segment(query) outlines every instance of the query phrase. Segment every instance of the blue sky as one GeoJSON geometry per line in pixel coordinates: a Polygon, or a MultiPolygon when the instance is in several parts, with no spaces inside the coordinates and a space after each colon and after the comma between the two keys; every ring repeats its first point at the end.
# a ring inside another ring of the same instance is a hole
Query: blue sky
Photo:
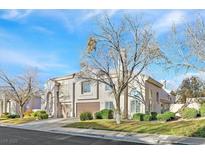
{"type": "MultiPolygon", "coordinates": [[[[68,74],[79,71],[80,67],[79,66],[81,56],[83,51],[85,50],[88,36],[95,30],[97,29],[95,20],[106,12],[110,17],[117,17],[123,14],[137,15],[142,16],[145,20],[151,24],[157,35],[157,38],[162,44],[173,22],[178,26],[182,25],[184,21],[192,21],[195,16],[200,13],[203,17],[204,11],[200,10],[122,10],[0,10],[0,68],[13,75],[20,73],[27,67],[35,67],[39,69],[41,81],[43,83],[49,78],[68,74]]],[[[168,72],[153,65],[152,69],[147,70],[146,72],[158,80],[167,80],[169,90],[170,89],[174,89],[185,76],[194,74],[195,75],[199,75],[195,72],[189,72],[186,74],[177,74],[173,71],[168,72]]]]}

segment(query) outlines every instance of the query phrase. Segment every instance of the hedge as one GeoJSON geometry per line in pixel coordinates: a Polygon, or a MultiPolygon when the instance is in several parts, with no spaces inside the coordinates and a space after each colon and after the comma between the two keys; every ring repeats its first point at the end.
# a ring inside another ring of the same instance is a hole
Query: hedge
{"type": "Polygon", "coordinates": [[[92,120],[93,118],[93,116],[91,112],[84,112],[80,114],[80,119],[81,121],[92,120]]]}
{"type": "Polygon", "coordinates": [[[189,119],[196,118],[198,113],[198,111],[197,110],[193,108],[188,108],[188,107],[184,109],[183,109],[180,114],[181,114],[182,118],[185,119],[189,119]]]}
{"type": "Polygon", "coordinates": [[[165,112],[162,114],[158,114],[157,116],[157,120],[162,121],[169,121],[173,119],[175,119],[175,113],[171,112],[165,112]]]}
{"type": "Polygon", "coordinates": [[[42,110],[34,112],[30,115],[40,120],[44,119],[48,119],[48,115],[46,111],[42,110]]]}
{"type": "Polygon", "coordinates": [[[1,118],[8,118],[9,114],[10,113],[4,112],[6,113],[2,113],[1,118]]]}
{"type": "Polygon", "coordinates": [[[152,115],[148,114],[144,114],[143,117],[143,121],[151,121],[152,119],[152,115]]]}
{"type": "Polygon", "coordinates": [[[95,115],[95,119],[102,119],[102,115],[100,111],[98,112],[96,112],[95,115]]]}
{"type": "Polygon", "coordinates": [[[13,119],[16,118],[20,118],[20,115],[14,114],[9,114],[8,117],[9,118],[13,119]]]}
{"type": "Polygon", "coordinates": [[[151,112],[152,120],[157,120],[157,115],[159,114],[156,112],[151,112]]]}
{"type": "Polygon", "coordinates": [[[1,118],[9,119],[20,118],[20,116],[16,114],[12,114],[5,112],[7,113],[3,113],[1,116],[1,118]]]}
{"type": "Polygon", "coordinates": [[[108,109],[104,109],[100,111],[102,116],[102,119],[113,119],[113,110],[108,109]]]}
{"type": "Polygon", "coordinates": [[[95,113],[95,118],[98,119],[113,119],[113,110],[108,109],[104,109],[100,111],[95,113]]]}
{"type": "Polygon", "coordinates": [[[148,121],[155,120],[155,115],[156,117],[157,113],[155,114],[145,114],[139,113],[135,113],[132,118],[133,120],[142,121],[148,121]]]}
{"type": "Polygon", "coordinates": [[[145,114],[139,113],[135,113],[132,118],[133,120],[142,121],[143,121],[143,115],[145,114]]]}

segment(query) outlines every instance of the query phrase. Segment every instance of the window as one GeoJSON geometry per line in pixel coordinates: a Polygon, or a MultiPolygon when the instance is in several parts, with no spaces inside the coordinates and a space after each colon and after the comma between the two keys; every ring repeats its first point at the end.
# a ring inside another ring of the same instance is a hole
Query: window
{"type": "Polygon", "coordinates": [[[156,100],[159,104],[159,92],[156,92],[156,100]]]}
{"type": "Polygon", "coordinates": [[[137,88],[135,88],[131,90],[130,95],[132,97],[136,98],[140,98],[141,97],[141,93],[137,90],[135,89],[137,88]]]}
{"type": "Polygon", "coordinates": [[[136,100],[132,100],[131,103],[131,112],[134,113],[139,113],[140,112],[140,108],[141,106],[140,102],[136,100]]]}
{"type": "Polygon", "coordinates": [[[111,101],[107,101],[109,102],[105,102],[105,109],[109,109],[113,110],[114,108],[113,102],[111,101]]]}
{"type": "Polygon", "coordinates": [[[109,85],[105,85],[105,91],[112,91],[111,87],[109,85]]]}
{"type": "Polygon", "coordinates": [[[86,81],[87,82],[82,82],[82,83],[81,87],[82,85],[81,92],[82,94],[86,93],[90,93],[91,91],[91,87],[90,82],[86,81]]]}

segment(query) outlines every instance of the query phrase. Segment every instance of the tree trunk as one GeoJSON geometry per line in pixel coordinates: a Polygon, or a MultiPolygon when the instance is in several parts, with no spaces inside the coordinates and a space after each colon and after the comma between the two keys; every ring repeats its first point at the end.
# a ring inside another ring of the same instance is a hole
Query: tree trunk
{"type": "Polygon", "coordinates": [[[127,86],[124,91],[124,119],[128,119],[128,86],[127,86]]]}
{"type": "Polygon", "coordinates": [[[117,96],[115,100],[116,100],[116,111],[115,116],[116,124],[120,124],[121,122],[121,115],[120,102],[120,96],[117,96]]]}
{"type": "Polygon", "coordinates": [[[20,117],[22,120],[23,116],[24,110],[22,105],[20,105],[20,117]]]}
{"type": "Polygon", "coordinates": [[[121,116],[120,111],[116,111],[116,118],[115,116],[116,120],[116,124],[120,124],[121,122],[121,116]]]}

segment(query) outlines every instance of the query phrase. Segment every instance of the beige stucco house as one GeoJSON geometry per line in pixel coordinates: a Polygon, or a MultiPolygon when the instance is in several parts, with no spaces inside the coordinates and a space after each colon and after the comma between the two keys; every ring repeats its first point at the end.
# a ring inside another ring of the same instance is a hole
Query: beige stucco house
{"type": "MultiPolygon", "coordinates": [[[[42,105],[42,109],[46,109],[50,116],[57,117],[62,117],[66,118],[71,117],[78,117],[80,113],[88,111],[94,113],[105,108],[110,109],[115,109],[115,100],[113,95],[109,87],[103,83],[99,83],[91,81],[87,81],[76,77],[76,74],[72,74],[66,76],[54,78],[47,81],[45,85],[45,101],[42,105]]],[[[160,113],[168,109],[170,104],[174,103],[174,97],[166,91],[161,83],[148,76],[141,75],[138,79],[129,84],[129,96],[128,101],[129,117],[138,112],[143,113],[152,112],[156,112],[160,113]]],[[[121,99],[121,112],[124,108],[124,97],[122,94],[121,99]]]]}
{"type": "MultiPolygon", "coordinates": [[[[15,102],[10,99],[6,94],[5,92],[5,88],[2,86],[0,86],[0,117],[3,113],[18,114],[19,114],[19,105],[15,102]]],[[[24,111],[31,110],[35,111],[36,110],[40,110],[41,108],[41,100],[42,102],[40,94],[37,95],[32,97],[24,107],[24,111]]]]}

